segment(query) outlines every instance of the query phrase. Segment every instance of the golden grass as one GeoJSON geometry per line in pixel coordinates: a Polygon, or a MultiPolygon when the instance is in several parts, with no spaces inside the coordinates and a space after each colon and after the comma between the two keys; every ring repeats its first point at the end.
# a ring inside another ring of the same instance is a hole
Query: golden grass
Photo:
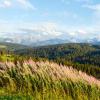
{"type": "Polygon", "coordinates": [[[28,60],[21,62],[17,62],[17,64],[14,64],[14,62],[10,62],[0,63],[0,84],[2,89],[7,89],[12,93],[18,91],[22,91],[23,94],[26,90],[28,94],[29,93],[33,91],[33,93],[36,93],[35,97],[38,93],[40,96],[39,91],[42,91],[42,93],[47,93],[42,95],[48,96],[46,94],[50,95],[52,93],[49,91],[54,91],[52,92],[63,97],[63,95],[68,97],[68,96],[72,98],[76,98],[77,96],[78,100],[79,100],[80,97],[84,97],[88,98],[90,93],[91,98],[95,98],[96,95],[97,100],[99,100],[100,96],[100,80],[97,79],[92,76],[90,76],[85,73],[72,68],[72,66],[65,66],[59,65],[55,63],[47,61],[43,62],[43,61],[38,62],[34,62],[32,59],[28,60]],[[48,93],[46,92],[47,90],[48,92],[48,93]],[[60,92],[57,92],[58,91],[60,92]]]}

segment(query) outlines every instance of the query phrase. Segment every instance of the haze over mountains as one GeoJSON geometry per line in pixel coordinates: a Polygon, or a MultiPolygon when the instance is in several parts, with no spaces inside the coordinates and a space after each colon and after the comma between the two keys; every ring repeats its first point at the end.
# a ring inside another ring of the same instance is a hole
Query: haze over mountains
{"type": "Polygon", "coordinates": [[[47,33],[43,34],[45,33],[42,32],[38,33],[26,33],[28,34],[22,33],[6,33],[1,36],[0,37],[0,42],[16,43],[25,45],[34,46],[50,45],[55,44],[70,43],[87,43],[98,44],[100,43],[100,39],[98,38],[99,37],[94,35],[94,37],[84,37],[84,34],[81,35],[83,36],[81,36],[77,34],[78,35],[74,35],[67,33],[60,34],[56,34],[56,37],[55,35],[54,37],[52,32],[52,35],[51,35],[47,33]]]}

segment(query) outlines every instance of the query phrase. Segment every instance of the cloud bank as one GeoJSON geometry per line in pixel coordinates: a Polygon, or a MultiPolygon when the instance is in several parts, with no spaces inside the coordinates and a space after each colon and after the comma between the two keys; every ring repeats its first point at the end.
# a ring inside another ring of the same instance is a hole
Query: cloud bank
{"type": "Polygon", "coordinates": [[[61,39],[66,41],[66,43],[69,42],[89,42],[95,39],[98,39],[96,40],[100,41],[100,34],[99,36],[98,32],[94,31],[88,31],[80,29],[75,31],[76,30],[70,31],[67,30],[69,29],[64,29],[57,25],[58,24],[52,23],[43,23],[39,25],[35,25],[29,28],[22,28],[17,30],[16,32],[10,33],[1,32],[0,35],[0,37],[4,39],[7,42],[20,43],[25,44],[29,43],[28,44],[36,43],[36,42],[48,40],[53,39],[61,39]]]}

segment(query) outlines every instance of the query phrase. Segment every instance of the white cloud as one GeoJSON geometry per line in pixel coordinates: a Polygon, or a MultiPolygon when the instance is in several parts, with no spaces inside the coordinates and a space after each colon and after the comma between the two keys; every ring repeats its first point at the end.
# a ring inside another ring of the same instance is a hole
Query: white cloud
{"type": "Polygon", "coordinates": [[[83,6],[86,7],[92,10],[99,11],[100,11],[100,4],[97,4],[93,5],[87,5],[83,6]]]}
{"type": "Polygon", "coordinates": [[[100,26],[100,3],[96,4],[92,4],[84,5],[83,7],[87,8],[92,11],[93,22],[95,23],[92,23],[96,26],[100,26]]]}
{"type": "Polygon", "coordinates": [[[0,8],[11,8],[12,6],[15,7],[19,7],[17,8],[21,7],[26,9],[30,9],[35,10],[36,9],[33,4],[31,4],[29,0],[4,0],[0,1],[0,8]],[[17,4],[17,5],[16,6],[16,4],[17,4]]]}
{"type": "MultiPolygon", "coordinates": [[[[28,24],[27,28],[25,27],[19,27],[19,29],[18,30],[14,32],[15,31],[11,32],[12,31],[9,32],[3,30],[0,34],[0,36],[3,36],[5,38],[10,38],[7,40],[11,40],[11,41],[16,43],[16,40],[18,44],[19,43],[23,41],[35,42],[38,41],[49,39],[55,38],[60,36],[62,33],[62,32],[58,30],[60,29],[58,29],[56,24],[55,23],[45,22],[37,25],[35,25],[29,26],[28,24]]],[[[7,30],[9,31],[9,29],[7,30]]]]}
{"type": "Polygon", "coordinates": [[[34,42],[47,40],[55,38],[64,39],[66,39],[67,42],[67,40],[69,41],[76,42],[88,40],[89,41],[92,39],[90,38],[95,38],[99,39],[96,37],[99,37],[100,35],[96,33],[100,32],[100,28],[98,31],[92,30],[80,29],[82,28],[70,31],[67,31],[69,30],[65,28],[64,30],[61,26],[60,26],[55,23],[51,22],[42,22],[37,24],[31,25],[27,24],[25,28],[25,26],[20,26],[22,27],[19,26],[17,31],[13,32],[15,31],[11,32],[11,30],[9,31],[10,28],[6,29],[6,32],[4,29],[0,34],[0,36],[4,38],[8,38],[8,41],[10,41],[10,40],[15,43],[17,42],[18,43],[22,43],[23,41],[27,43],[31,43],[34,42]],[[8,29],[8,33],[7,31],[8,29]]]}
{"type": "Polygon", "coordinates": [[[18,3],[22,6],[28,9],[32,9],[35,10],[36,8],[28,1],[30,0],[17,0],[18,3]]]}
{"type": "Polygon", "coordinates": [[[7,8],[12,6],[12,4],[11,0],[4,0],[0,5],[0,7],[7,8]]]}

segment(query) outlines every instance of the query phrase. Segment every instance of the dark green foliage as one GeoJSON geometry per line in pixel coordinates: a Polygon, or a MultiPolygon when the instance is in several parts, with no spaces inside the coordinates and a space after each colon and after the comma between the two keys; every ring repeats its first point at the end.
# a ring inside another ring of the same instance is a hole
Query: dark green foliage
{"type": "Polygon", "coordinates": [[[90,75],[92,75],[96,77],[96,78],[100,78],[100,73],[99,75],[100,71],[100,46],[98,45],[84,44],[86,43],[82,44],[75,43],[63,44],[47,46],[44,46],[32,48],[28,47],[28,48],[24,46],[16,44],[2,43],[0,44],[3,45],[7,46],[7,48],[0,49],[1,50],[0,55],[1,55],[0,57],[0,61],[4,61],[5,59],[3,56],[3,60],[1,56],[6,52],[8,57],[7,57],[8,62],[9,60],[9,59],[13,58],[15,59],[11,59],[16,63],[18,63],[15,61],[20,60],[18,61],[23,62],[24,59],[29,59],[31,57],[36,61],[41,60],[41,59],[45,61],[47,59],[58,63],[59,64],[72,66],[78,70],[81,70],[89,74],[90,75]],[[10,56],[9,58],[9,55],[8,54],[14,55],[12,56],[14,57],[10,56]]]}
{"type": "Polygon", "coordinates": [[[97,45],[85,44],[78,44],[70,43],[68,44],[61,44],[57,45],[45,46],[33,48],[30,48],[22,50],[16,50],[15,53],[16,54],[27,56],[27,55],[38,59],[39,60],[41,58],[49,59],[49,60],[57,62],[58,64],[67,65],[73,66],[75,68],[79,70],[81,70],[89,74],[90,75],[92,75],[98,78],[100,78],[100,47],[99,45],[95,46],[97,45]]]}
{"type": "Polygon", "coordinates": [[[0,41],[0,51],[2,48],[4,52],[5,49],[7,52],[11,52],[12,50],[12,52],[18,50],[20,50],[28,48],[27,46],[18,44],[11,43],[7,43],[3,42],[2,44],[0,41]]]}

